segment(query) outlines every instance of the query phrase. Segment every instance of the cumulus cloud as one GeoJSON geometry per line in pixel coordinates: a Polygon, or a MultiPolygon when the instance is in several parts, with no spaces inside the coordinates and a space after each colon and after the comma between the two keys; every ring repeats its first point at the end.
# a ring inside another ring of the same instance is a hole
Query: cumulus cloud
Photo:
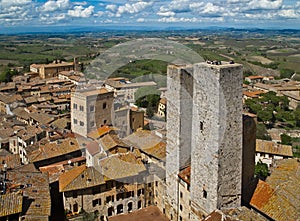
{"type": "Polygon", "coordinates": [[[218,14],[224,11],[224,8],[221,7],[213,4],[211,3],[207,3],[204,7],[202,13],[205,14],[218,14]]]}
{"type": "Polygon", "coordinates": [[[70,4],[69,0],[50,0],[46,2],[41,8],[41,10],[47,12],[51,12],[59,10],[63,10],[69,8],[70,4]]]}
{"type": "Polygon", "coordinates": [[[172,11],[176,13],[182,13],[189,12],[191,10],[190,7],[191,1],[187,0],[172,0],[170,3],[160,7],[160,8],[159,12],[163,12],[172,11]]]}
{"type": "Polygon", "coordinates": [[[15,25],[23,23],[32,19],[34,15],[31,13],[31,5],[32,1],[30,0],[17,0],[13,1],[9,0],[0,0],[0,23],[4,23],[10,25],[15,25]]]}
{"type": "Polygon", "coordinates": [[[249,3],[249,9],[278,9],[282,6],[283,0],[274,0],[276,1],[272,0],[251,0],[249,3]]]}
{"type": "Polygon", "coordinates": [[[117,5],[109,4],[111,5],[107,5],[105,8],[108,10],[112,11],[116,11],[117,7],[117,5]]]}
{"type": "Polygon", "coordinates": [[[0,6],[4,7],[17,6],[23,5],[27,5],[33,2],[30,0],[1,0],[0,2],[0,6]]]}
{"type": "Polygon", "coordinates": [[[120,17],[121,15],[125,13],[134,14],[138,13],[144,10],[153,4],[152,2],[145,2],[141,1],[136,3],[131,4],[127,3],[124,5],[119,6],[115,15],[117,16],[115,17],[120,17]]]}
{"type": "Polygon", "coordinates": [[[278,13],[278,14],[280,17],[293,19],[294,18],[300,18],[300,14],[295,11],[296,10],[291,9],[288,9],[284,10],[280,10],[278,13]]]}
{"type": "Polygon", "coordinates": [[[141,23],[146,21],[145,20],[144,18],[143,18],[138,18],[136,21],[141,23]]]}
{"type": "Polygon", "coordinates": [[[161,12],[159,11],[157,14],[157,15],[165,17],[171,17],[175,16],[175,13],[171,11],[161,12]]]}
{"type": "Polygon", "coordinates": [[[86,8],[85,8],[82,6],[75,6],[73,10],[68,10],[68,15],[72,17],[84,18],[88,18],[89,17],[93,14],[94,10],[94,6],[90,6],[86,8]]]}

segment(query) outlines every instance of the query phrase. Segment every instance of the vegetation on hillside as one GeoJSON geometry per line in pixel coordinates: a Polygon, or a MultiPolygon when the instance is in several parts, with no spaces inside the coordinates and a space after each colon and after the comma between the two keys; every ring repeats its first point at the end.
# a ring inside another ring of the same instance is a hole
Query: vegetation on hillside
{"type": "Polygon", "coordinates": [[[285,96],[276,96],[276,92],[270,92],[263,94],[260,98],[248,99],[245,102],[246,108],[252,113],[256,114],[259,122],[265,123],[268,127],[274,127],[277,123],[277,126],[281,126],[290,128],[294,128],[299,127],[299,107],[295,110],[289,110],[289,99],[285,96]]]}
{"type": "Polygon", "coordinates": [[[0,82],[10,82],[12,77],[15,75],[19,74],[18,73],[16,70],[12,69],[11,69],[8,67],[4,68],[0,73],[0,82]]]}
{"type": "Polygon", "coordinates": [[[139,107],[146,108],[146,113],[149,118],[151,118],[157,111],[158,106],[160,99],[160,92],[155,88],[157,87],[144,87],[139,89],[138,89],[136,93],[135,94],[136,101],[135,104],[139,107]]]}

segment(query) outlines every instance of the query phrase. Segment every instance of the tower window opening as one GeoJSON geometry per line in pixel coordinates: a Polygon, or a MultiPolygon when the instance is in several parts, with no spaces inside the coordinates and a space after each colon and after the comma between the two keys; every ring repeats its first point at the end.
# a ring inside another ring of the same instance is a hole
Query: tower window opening
{"type": "Polygon", "coordinates": [[[201,120],[200,125],[200,131],[202,132],[204,129],[204,124],[201,120]]]}
{"type": "Polygon", "coordinates": [[[207,192],[204,188],[203,190],[203,196],[206,200],[207,198],[207,192]]]}

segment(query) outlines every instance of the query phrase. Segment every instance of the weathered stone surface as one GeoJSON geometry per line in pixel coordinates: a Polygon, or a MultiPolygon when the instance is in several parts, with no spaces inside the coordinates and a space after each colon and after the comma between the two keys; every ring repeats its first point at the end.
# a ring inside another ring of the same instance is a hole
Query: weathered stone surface
{"type": "Polygon", "coordinates": [[[210,212],[217,208],[224,208],[236,206],[240,206],[241,200],[242,153],[242,66],[238,64],[229,64],[215,65],[204,63],[194,64],[194,86],[192,140],[191,179],[191,199],[201,208],[206,212],[210,212]]]}

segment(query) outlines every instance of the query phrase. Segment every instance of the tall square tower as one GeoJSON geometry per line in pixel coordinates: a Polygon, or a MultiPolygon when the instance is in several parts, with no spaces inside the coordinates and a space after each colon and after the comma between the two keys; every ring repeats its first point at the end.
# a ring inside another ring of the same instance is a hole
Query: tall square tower
{"type": "Polygon", "coordinates": [[[240,206],[241,202],[242,162],[242,66],[238,64],[234,64],[222,62],[216,62],[212,63],[203,63],[195,64],[193,68],[193,111],[192,130],[191,135],[192,139],[191,160],[191,193],[192,209],[201,210],[205,213],[209,213],[216,209],[240,206]]]}
{"type": "Polygon", "coordinates": [[[71,128],[73,132],[86,137],[88,133],[104,125],[112,125],[112,119],[114,95],[114,91],[109,91],[103,88],[99,89],[89,90],[77,90],[71,94],[71,128]]]}
{"type": "Polygon", "coordinates": [[[178,174],[181,168],[185,167],[191,163],[191,140],[193,100],[193,87],[192,66],[180,65],[168,65],[168,79],[167,77],[168,90],[166,95],[168,108],[167,121],[167,148],[166,171],[166,182],[167,186],[166,193],[166,211],[169,218],[176,217],[177,215],[176,209],[178,209],[178,174]]]}

